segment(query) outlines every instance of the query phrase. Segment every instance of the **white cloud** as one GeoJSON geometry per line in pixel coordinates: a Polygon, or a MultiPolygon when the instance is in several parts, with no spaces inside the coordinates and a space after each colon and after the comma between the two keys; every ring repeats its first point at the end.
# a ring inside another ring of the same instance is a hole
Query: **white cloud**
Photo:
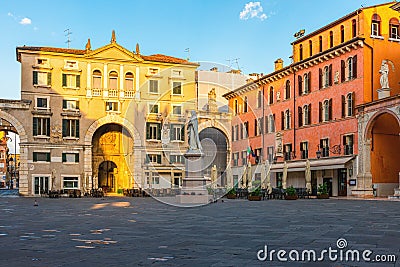
{"type": "Polygon", "coordinates": [[[7,15],[11,17],[15,17],[14,16],[11,12],[8,12],[7,15]]]}
{"type": "Polygon", "coordinates": [[[30,19],[26,17],[22,19],[21,19],[19,23],[23,25],[30,25],[32,23],[31,19],[30,19]]]}
{"type": "Polygon", "coordinates": [[[257,18],[261,20],[262,21],[268,18],[267,17],[267,16],[264,12],[263,14],[263,9],[260,2],[248,2],[245,6],[243,10],[241,11],[239,16],[241,20],[247,20],[250,18],[257,18]]]}

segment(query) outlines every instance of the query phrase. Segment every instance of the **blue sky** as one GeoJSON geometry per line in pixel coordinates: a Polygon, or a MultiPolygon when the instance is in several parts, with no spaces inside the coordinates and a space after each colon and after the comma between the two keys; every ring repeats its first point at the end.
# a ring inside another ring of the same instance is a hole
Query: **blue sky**
{"type": "Polygon", "coordinates": [[[68,47],[64,30],[71,29],[71,48],[84,49],[87,39],[91,38],[92,50],[110,43],[112,29],[116,31],[117,43],[130,50],[134,50],[136,43],[140,44],[141,53],[147,55],[159,53],[184,58],[188,56],[184,49],[190,48],[190,61],[201,62],[205,61],[228,65],[231,59],[233,69],[238,67],[245,73],[268,73],[273,71],[273,62],[280,57],[288,64],[292,49],[290,44],[294,39],[293,34],[303,28],[309,33],[361,7],[383,3],[383,1],[363,0],[340,0],[332,1],[310,0],[273,0],[259,1],[225,0],[193,0],[113,1],[52,1],[0,0],[0,98],[13,99],[20,99],[20,64],[16,61],[15,48],[22,45],[37,46],[68,47]]]}

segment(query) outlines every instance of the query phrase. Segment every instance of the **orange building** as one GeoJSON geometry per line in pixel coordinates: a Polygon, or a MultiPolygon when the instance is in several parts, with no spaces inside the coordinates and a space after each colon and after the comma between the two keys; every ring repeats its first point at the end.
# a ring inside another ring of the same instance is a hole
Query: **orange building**
{"type": "Polygon", "coordinates": [[[393,163],[386,166],[390,170],[384,178],[373,171],[383,167],[376,163],[372,163],[372,172],[365,169],[367,157],[359,158],[359,150],[364,148],[365,135],[359,132],[356,107],[388,97],[400,94],[399,74],[395,66],[400,60],[400,45],[398,4],[391,2],[383,4],[359,9],[307,35],[301,30],[292,44],[293,50],[292,63],[284,68],[282,59],[275,60],[275,71],[224,95],[229,101],[230,107],[235,116],[232,121],[232,171],[235,182],[241,180],[248,158],[252,163],[251,173],[255,184],[261,182],[262,165],[267,159],[271,166],[271,186],[275,187],[292,185],[299,188],[308,188],[316,195],[318,184],[327,183],[331,196],[362,195],[372,195],[373,189],[379,187],[378,195],[388,195],[393,192],[393,186],[398,186],[398,176],[393,176],[400,168],[393,163]],[[310,162],[311,180],[307,185],[305,177],[306,162],[310,162]]]}

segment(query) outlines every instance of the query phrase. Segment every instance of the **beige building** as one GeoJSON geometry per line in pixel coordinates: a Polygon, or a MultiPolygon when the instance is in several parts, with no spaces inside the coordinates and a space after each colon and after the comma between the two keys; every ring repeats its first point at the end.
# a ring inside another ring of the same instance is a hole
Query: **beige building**
{"type": "Polygon", "coordinates": [[[112,192],[120,192],[124,188],[156,188],[180,186],[184,174],[183,153],[186,149],[185,134],[185,123],[190,110],[196,109],[196,96],[195,73],[198,64],[177,58],[158,54],[147,56],[141,54],[138,44],[135,51],[129,51],[117,43],[114,31],[110,43],[97,49],[92,49],[89,40],[84,50],[47,47],[16,47],[17,59],[21,64],[21,101],[0,100],[0,117],[14,126],[20,137],[21,164],[19,186],[21,195],[37,195],[49,190],[76,189],[87,191],[93,188],[102,187],[112,192]]]}

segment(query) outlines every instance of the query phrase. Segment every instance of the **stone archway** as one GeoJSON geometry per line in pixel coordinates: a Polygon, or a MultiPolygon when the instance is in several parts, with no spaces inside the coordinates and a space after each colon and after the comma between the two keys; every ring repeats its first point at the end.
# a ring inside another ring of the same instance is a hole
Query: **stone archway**
{"type": "Polygon", "coordinates": [[[386,109],[375,114],[368,122],[365,135],[366,145],[369,146],[369,151],[370,167],[372,179],[372,186],[374,189],[376,196],[384,196],[393,195],[394,191],[394,188],[399,188],[400,156],[399,152],[400,150],[400,119],[391,111],[386,109]]]}

